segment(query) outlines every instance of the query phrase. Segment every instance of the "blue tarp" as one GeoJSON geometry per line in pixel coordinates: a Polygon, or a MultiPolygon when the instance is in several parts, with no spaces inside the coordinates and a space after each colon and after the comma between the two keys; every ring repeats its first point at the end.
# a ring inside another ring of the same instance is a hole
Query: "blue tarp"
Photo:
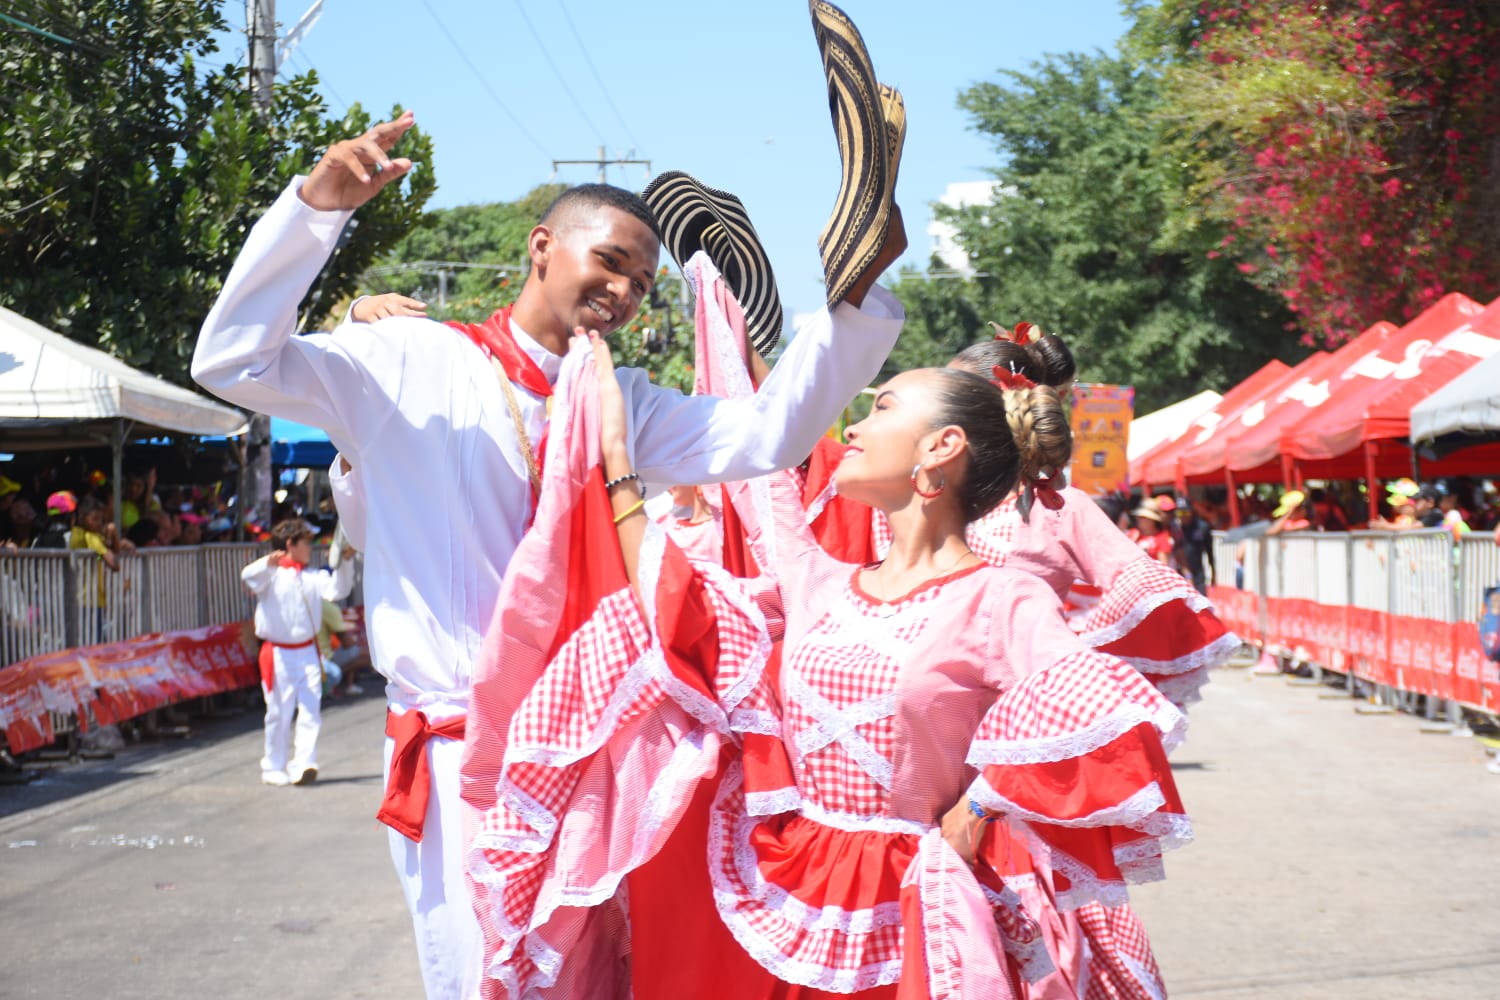
{"type": "Polygon", "coordinates": [[[333,460],[336,450],[322,430],[273,417],[271,421],[272,461],[274,466],[302,468],[327,468],[333,460]]]}

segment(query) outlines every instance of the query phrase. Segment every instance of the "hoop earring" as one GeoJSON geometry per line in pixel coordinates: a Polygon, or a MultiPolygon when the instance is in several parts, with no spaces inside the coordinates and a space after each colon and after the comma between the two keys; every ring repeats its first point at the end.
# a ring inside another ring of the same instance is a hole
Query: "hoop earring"
{"type": "Polygon", "coordinates": [[[915,466],[911,475],[911,484],[914,491],[921,497],[925,499],[932,499],[941,495],[945,488],[945,475],[941,466],[934,466],[933,469],[939,477],[937,488],[931,491],[923,491],[918,482],[918,476],[922,469],[920,463],[915,466]]]}

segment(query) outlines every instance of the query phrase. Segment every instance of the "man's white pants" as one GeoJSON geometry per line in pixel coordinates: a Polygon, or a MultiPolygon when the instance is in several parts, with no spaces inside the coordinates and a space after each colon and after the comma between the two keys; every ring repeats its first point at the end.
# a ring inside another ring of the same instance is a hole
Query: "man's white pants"
{"type": "MultiPolygon", "coordinates": [[[[433,736],[426,745],[431,784],[422,840],[419,844],[388,828],[391,853],[412,917],[420,966],[428,1000],[457,1000],[477,996],[483,958],[482,937],[468,889],[463,838],[463,805],[460,795],[460,766],[463,742],[433,736]]],[[[388,783],[394,741],[388,737],[385,742],[385,775],[388,783]]]]}
{"type": "Polygon", "coordinates": [[[287,773],[294,782],[306,769],[316,767],[316,743],[321,721],[321,670],[316,645],[298,648],[274,648],[272,652],[275,669],[273,690],[262,690],[266,701],[264,755],[261,761],[262,774],[287,773]],[[291,759],[288,763],[288,745],[295,714],[296,720],[291,759]]]}

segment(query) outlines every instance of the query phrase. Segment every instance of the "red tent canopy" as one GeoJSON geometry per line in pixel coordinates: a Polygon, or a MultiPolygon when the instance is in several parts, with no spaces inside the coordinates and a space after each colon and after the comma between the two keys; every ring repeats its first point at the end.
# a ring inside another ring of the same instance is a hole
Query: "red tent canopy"
{"type": "Polygon", "coordinates": [[[1224,448],[1222,466],[1230,470],[1236,482],[1274,482],[1286,479],[1281,462],[1281,436],[1284,431],[1309,418],[1316,409],[1330,397],[1340,378],[1398,330],[1392,323],[1380,321],[1331,354],[1314,357],[1315,364],[1299,368],[1300,377],[1278,395],[1268,406],[1263,420],[1242,433],[1230,437],[1224,448]]]}
{"type": "MultiPolygon", "coordinates": [[[[1409,431],[1409,408],[1500,344],[1473,326],[1485,309],[1462,294],[1450,293],[1352,364],[1331,384],[1328,398],[1312,408],[1305,418],[1286,427],[1281,436],[1281,451],[1292,458],[1302,474],[1324,478],[1345,478],[1365,475],[1369,468],[1364,443],[1373,439],[1405,437],[1409,431]],[[1372,407],[1403,399],[1399,421],[1387,419],[1377,426],[1370,419],[1372,407]]],[[[1397,465],[1396,451],[1382,447],[1379,476],[1403,475],[1410,469],[1409,456],[1405,465],[1397,465]]]]}
{"type": "Polygon", "coordinates": [[[1237,414],[1292,369],[1279,360],[1272,360],[1226,393],[1212,409],[1192,422],[1177,435],[1159,444],[1138,458],[1130,466],[1130,482],[1151,485],[1167,485],[1175,482],[1177,457],[1237,414]]]}
{"type": "Polygon", "coordinates": [[[1317,352],[1294,367],[1281,372],[1252,395],[1247,397],[1242,405],[1206,432],[1196,435],[1175,458],[1174,473],[1181,485],[1224,484],[1224,449],[1229,439],[1262,422],[1277,398],[1331,356],[1326,352],[1317,352]]]}

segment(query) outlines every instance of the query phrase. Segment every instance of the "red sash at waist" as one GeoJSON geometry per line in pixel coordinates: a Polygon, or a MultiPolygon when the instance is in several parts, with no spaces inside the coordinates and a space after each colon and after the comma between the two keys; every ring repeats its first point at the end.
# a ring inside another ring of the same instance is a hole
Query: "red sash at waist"
{"type": "Polygon", "coordinates": [[[394,741],[387,788],[377,819],[414,842],[421,842],[430,791],[430,768],[425,749],[428,741],[434,736],[455,740],[463,739],[466,716],[454,716],[433,726],[422,712],[413,710],[399,715],[388,712],[386,732],[394,741]]]}
{"type": "Polygon", "coordinates": [[[262,644],[259,652],[258,661],[262,683],[267,692],[274,689],[274,649],[296,649],[305,648],[314,644],[317,639],[313,638],[301,643],[290,644],[278,643],[268,640],[262,640],[262,644]]]}

